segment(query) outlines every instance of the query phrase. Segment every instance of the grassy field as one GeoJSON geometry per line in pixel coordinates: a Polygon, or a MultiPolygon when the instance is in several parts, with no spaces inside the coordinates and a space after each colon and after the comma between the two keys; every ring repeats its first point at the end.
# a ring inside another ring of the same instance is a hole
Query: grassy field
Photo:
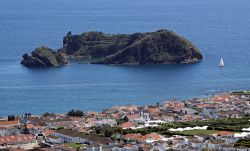
{"type": "Polygon", "coordinates": [[[76,149],[80,147],[85,147],[85,145],[76,143],[66,143],[65,145],[74,149],[76,149]]]}
{"type": "MultiPolygon", "coordinates": [[[[249,128],[250,126],[250,115],[249,117],[224,119],[214,119],[206,120],[191,122],[177,122],[167,123],[163,124],[158,127],[150,127],[139,129],[129,129],[123,130],[123,134],[134,133],[134,134],[139,133],[143,135],[145,135],[149,133],[154,132],[164,135],[168,136],[179,135],[195,135],[210,134],[214,133],[218,131],[222,131],[241,132],[243,127],[244,128],[249,128]],[[169,131],[170,128],[176,128],[194,127],[196,126],[208,126],[208,130],[194,130],[190,131],[178,132],[169,131]]],[[[114,132],[118,132],[115,129],[114,132]]]]}
{"type": "Polygon", "coordinates": [[[219,131],[216,130],[188,130],[180,132],[181,133],[184,135],[206,135],[213,134],[219,131]]]}

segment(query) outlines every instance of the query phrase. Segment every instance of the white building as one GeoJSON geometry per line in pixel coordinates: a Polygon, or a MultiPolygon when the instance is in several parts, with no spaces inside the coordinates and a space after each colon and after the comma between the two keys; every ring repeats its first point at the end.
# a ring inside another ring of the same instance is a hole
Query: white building
{"type": "Polygon", "coordinates": [[[79,134],[79,132],[66,129],[59,129],[61,130],[54,131],[51,135],[61,139],[64,141],[62,142],[70,142],[79,143],[83,143],[87,142],[87,140],[80,137],[82,136],[80,132],[79,134]]]}

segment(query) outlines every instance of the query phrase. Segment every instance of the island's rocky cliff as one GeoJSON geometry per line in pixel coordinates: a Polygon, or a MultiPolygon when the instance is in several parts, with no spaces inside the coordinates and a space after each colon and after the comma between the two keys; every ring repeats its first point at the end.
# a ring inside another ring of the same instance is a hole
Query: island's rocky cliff
{"type": "Polygon", "coordinates": [[[42,47],[42,54],[41,51],[37,51],[43,56],[37,55],[36,50],[32,52],[32,56],[28,56],[27,54],[23,55],[23,59],[22,64],[26,66],[54,66],[63,65],[67,63],[67,59],[63,57],[62,53],[71,58],[76,58],[74,57],[85,59],[91,59],[95,60],[89,63],[108,64],[160,64],[183,63],[193,63],[202,60],[202,56],[198,48],[194,46],[191,42],[184,38],[171,31],[165,30],[159,30],[155,32],[138,33],[130,34],[117,34],[113,35],[100,32],[86,32],[79,35],[72,35],[70,31],[63,39],[63,47],[56,52],[48,48],[42,47]]]}
{"type": "Polygon", "coordinates": [[[196,62],[202,59],[202,56],[198,48],[194,46],[191,42],[184,38],[178,35],[171,31],[165,30],[157,30],[159,31],[145,33],[123,34],[111,35],[100,32],[87,32],[80,35],[73,35],[69,32],[64,38],[63,43],[64,47],[60,50],[68,54],[76,57],[97,58],[103,58],[99,61],[94,63],[115,64],[158,64],[181,63],[191,63],[196,62]]]}
{"type": "Polygon", "coordinates": [[[21,62],[22,65],[29,67],[47,67],[56,66],[60,66],[64,65],[68,63],[68,61],[61,52],[57,52],[53,50],[52,49],[47,47],[42,46],[37,48],[31,52],[31,55],[28,55],[26,52],[23,56],[22,55],[23,59],[21,62]]]}

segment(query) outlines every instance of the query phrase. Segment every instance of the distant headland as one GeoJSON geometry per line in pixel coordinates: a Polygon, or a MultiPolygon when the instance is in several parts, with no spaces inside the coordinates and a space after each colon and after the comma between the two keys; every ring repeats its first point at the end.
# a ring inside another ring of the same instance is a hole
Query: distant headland
{"type": "Polygon", "coordinates": [[[75,58],[88,59],[89,63],[98,64],[117,64],[128,65],[151,64],[169,64],[190,63],[194,63],[204,59],[199,49],[195,46],[188,40],[182,37],[171,31],[162,29],[154,32],[139,33],[129,34],[116,34],[112,35],[101,32],[86,32],[79,35],[72,35],[70,31],[63,39],[63,47],[58,49],[57,51],[51,49],[47,47],[42,46],[37,48],[29,55],[25,53],[21,62],[22,65],[29,67],[40,67],[61,66],[69,63],[68,59],[69,60],[75,58]]]}

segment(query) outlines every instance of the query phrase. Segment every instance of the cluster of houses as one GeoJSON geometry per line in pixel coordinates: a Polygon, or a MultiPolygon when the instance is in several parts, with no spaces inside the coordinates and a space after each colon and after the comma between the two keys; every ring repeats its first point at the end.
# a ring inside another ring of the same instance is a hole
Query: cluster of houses
{"type": "Polygon", "coordinates": [[[143,134],[139,133],[127,133],[119,132],[113,133],[108,136],[95,133],[95,127],[110,127],[108,128],[118,127],[123,130],[137,130],[149,127],[157,127],[164,123],[192,121],[192,122],[209,119],[234,118],[240,118],[250,114],[250,95],[235,95],[226,93],[206,98],[200,98],[183,101],[179,101],[175,100],[167,101],[162,104],[139,106],[128,105],[126,106],[116,106],[101,112],[87,112],[81,117],[70,117],[65,114],[53,114],[45,117],[28,114],[16,117],[11,116],[0,118],[0,149],[9,149],[28,150],[33,148],[33,150],[64,150],[68,151],[75,150],[100,151],[132,151],[141,150],[148,151],[155,150],[159,151],[170,150],[214,150],[237,151],[246,151],[250,149],[242,146],[236,147],[233,145],[240,139],[250,139],[250,134],[236,136],[233,132],[225,131],[219,131],[212,134],[185,136],[175,135],[168,137],[156,132],[143,134]]]}

